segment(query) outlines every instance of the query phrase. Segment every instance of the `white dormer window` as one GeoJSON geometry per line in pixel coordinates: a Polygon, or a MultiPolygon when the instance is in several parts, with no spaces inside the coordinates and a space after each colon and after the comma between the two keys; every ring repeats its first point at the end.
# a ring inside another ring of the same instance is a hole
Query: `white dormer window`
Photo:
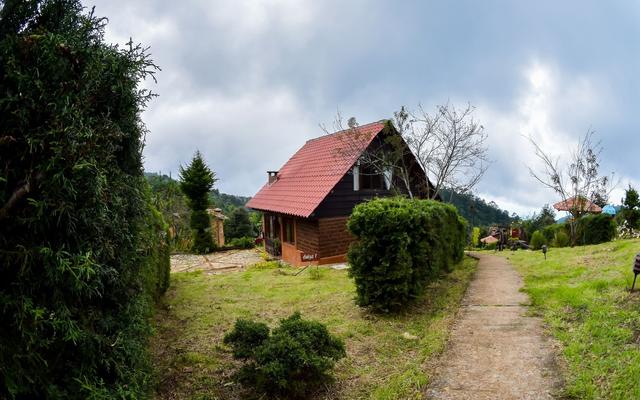
{"type": "Polygon", "coordinates": [[[393,171],[391,167],[387,167],[384,169],[383,176],[384,176],[385,188],[388,190],[390,190],[392,186],[393,171]]]}
{"type": "Polygon", "coordinates": [[[359,191],[360,189],[360,170],[359,161],[354,165],[353,170],[353,190],[355,191],[359,191]]]}

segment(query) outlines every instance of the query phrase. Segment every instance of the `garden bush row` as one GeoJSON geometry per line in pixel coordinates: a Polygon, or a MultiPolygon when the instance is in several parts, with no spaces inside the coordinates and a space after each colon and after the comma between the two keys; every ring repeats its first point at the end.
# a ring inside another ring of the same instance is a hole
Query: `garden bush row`
{"type": "Polygon", "coordinates": [[[356,206],[348,222],[348,229],[357,239],[349,249],[348,258],[351,267],[349,271],[355,282],[357,294],[357,303],[362,306],[369,306],[381,311],[390,311],[398,309],[423,293],[429,282],[444,272],[450,271],[455,264],[461,261],[466,240],[466,223],[453,206],[436,201],[399,198],[374,199],[356,206]]]}
{"type": "MultiPolygon", "coordinates": [[[[578,220],[576,235],[576,245],[585,245],[602,243],[610,241],[616,237],[617,231],[617,224],[612,216],[605,214],[591,214],[583,217],[578,220]]],[[[530,244],[534,250],[540,249],[542,245],[547,245],[555,247],[565,247],[570,245],[569,227],[565,224],[553,224],[534,232],[531,237],[530,244]]]]}

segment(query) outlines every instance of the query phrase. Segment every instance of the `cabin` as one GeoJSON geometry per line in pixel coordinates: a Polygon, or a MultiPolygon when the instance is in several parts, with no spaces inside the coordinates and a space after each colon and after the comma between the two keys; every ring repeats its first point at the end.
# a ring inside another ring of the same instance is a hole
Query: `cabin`
{"type": "Polygon", "coordinates": [[[348,248],[353,239],[346,227],[347,220],[355,205],[374,198],[410,193],[415,197],[426,198],[433,188],[410,150],[389,121],[383,120],[322,136],[308,141],[277,171],[267,171],[267,182],[248,203],[246,207],[263,212],[263,234],[266,252],[294,266],[327,264],[345,262],[348,248]],[[371,154],[383,155],[397,148],[406,149],[395,157],[403,162],[403,179],[390,167],[381,169],[372,160],[371,154]]]}

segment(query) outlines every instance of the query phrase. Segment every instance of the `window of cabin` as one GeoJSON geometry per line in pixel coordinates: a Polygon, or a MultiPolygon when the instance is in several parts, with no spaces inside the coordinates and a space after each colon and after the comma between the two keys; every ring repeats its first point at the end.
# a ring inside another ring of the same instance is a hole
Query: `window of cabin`
{"type": "Polygon", "coordinates": [[[291,244],[295,243],[295,234],[294,223],[293,219],[287,218],[286,217],[283,221],[284,225],[284,242],[291,243],[291,244]]]}
{"type": "Polygon", "coordinates": [[[272,227],[271,217],[270,217],[266,215],[264,217],[264,223],[263,230],[265,237],[272,237],[272,227]]]}
{"type": "Polygon", "coordinates": [[[360,165],[359,170],[359,188],[363,190],[380,190],[384,189],[384,179],[381,173],[372,166],[366,165],[360,165]]]}

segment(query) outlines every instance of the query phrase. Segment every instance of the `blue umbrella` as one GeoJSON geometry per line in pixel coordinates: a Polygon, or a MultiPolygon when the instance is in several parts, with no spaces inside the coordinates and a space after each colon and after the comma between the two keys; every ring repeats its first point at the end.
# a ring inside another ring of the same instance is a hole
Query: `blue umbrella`
{"type": "Polygon", "coordinates": [[[613,216],[617,214],[616,208],[612,205],[606,205],[603,209],[603,211],[602,212],[613,216]]]}

